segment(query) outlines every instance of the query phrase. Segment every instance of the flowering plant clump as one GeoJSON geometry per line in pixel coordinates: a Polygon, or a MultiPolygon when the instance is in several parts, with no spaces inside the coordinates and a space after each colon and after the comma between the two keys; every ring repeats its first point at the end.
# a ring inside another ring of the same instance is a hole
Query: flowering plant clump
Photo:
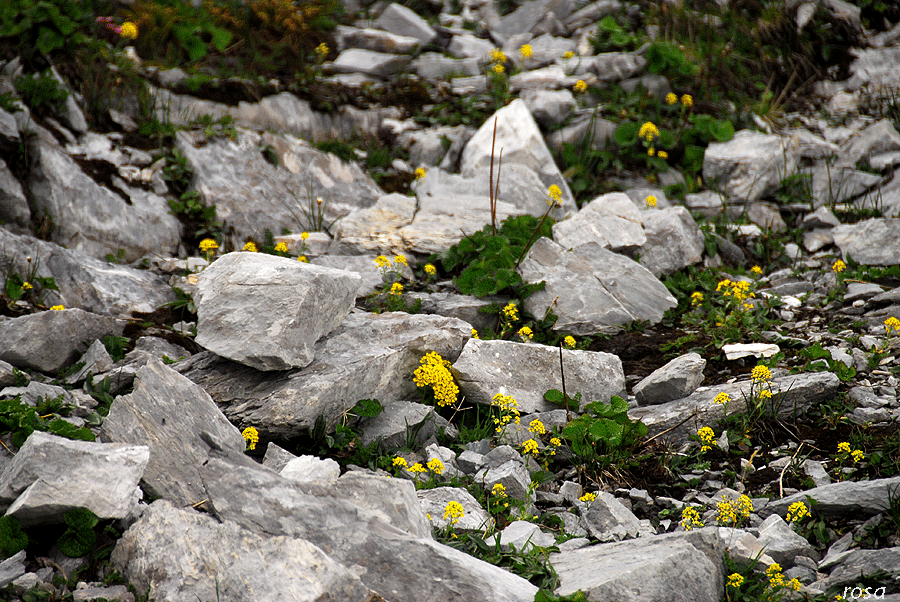
{"type": "Polygon", "coordinates": [[[701,442],[701,453],[708,451],[713,448],[711,447],[715,441],[715,433],[710,427],[704,426],[698,430],[697,435],[701,442]]]}
{"type": "Polygon", "coordinates": [[[246,428],[242,431],[242,435],[248,445],[247,449],[251,451],[254,450],[259,441],[259,434],[256,428],[251,426],[246,428]]]}
{"type": "Polygon", "coordinates": [[[645,200],[645,201],[647,208],[656,207],[657,207],[657,198],[653,195],[648,195],[645,200]]]}
{"type": "Polygon", "coordinates": [[[681,525],[687,532],[695,528],[701,528],[705,526],[698,512],[694,507],[686,506],[682,511],[682,516],[681,525]]]}
{"type": "Polygon", "coordinates": [[[726,494],[717,505],[718,512],[717,521],[720,525],[729,525],[736,526],[748,519],[750,514],[753,510],[752,502],[748,496],[742,494],[737,500],[733,500],[726,494]]]}
{"type": "Polygon", "coordinates": [[[810,515],[809,511],[805,503],[798,501],[789,506],[786,516],[786,521],[790,523],[801,520],[810,515]]]}
{"type": "Polygon", "coordinates": [[[62,305],[55,305],[51,307],[50,310],[57,311],[61,311],[65,309],[66,308],[62,305]]]}
{"type": "Polygon", "coordinates": [[[524,442],[522,446],[523,454],[527,454],[536,455],[539,451],[539,444],[533,439],[529,439],[524,442]]]}
{"type": "Polygon", "coordinates": [[[415,370],[413,380],[418,388],[430,387],[433,392],[435,402],[442,407],[452,405],[457,401],[459,390],[449,369],[450,363],[435,352],[429,352],[420,359],[420,366],[415,370]]]}
{"type": "Polygon", "coordinates": [[[528,341],[533,339],[533,332],[531,328],[527,326],[524,326],[518,330],[518,336],[524,341],[528,341]]]}
{"type": "Polygon", "coordinates": [[[427,468],[425,468],[421,463],[417,462],[410,466],[406,470],[414,475],[418,475],[427,472],[427,468]]]}
{"type": "Polygon", "coordinates": [[[592,492],[587,492],[578,499],[587,504],[596,500],[597,494],[592,492]]]}
{"type": "Polygon", "coordinates": [[[286,254],[288,253],[288,248],[286,243],[282,241],[277,243],[274,248],[275,253],[286,254]]]}
{"type": "Polygon", "coordinates": [[[431,471],[438,475],[442,474],[445,468],[445,467],[441,460],[437,458],[433,458],[426,463],[427,468],[431,471]]]}
{"type": "Polygon", "coordinates": [[[570,349],[574,349],[576,345],[576,340],[571,335],[567,335],[563,340],[563,346],[570,349]]]}
{"type": "Polygon", "coordinates": [[[528,44],[523,44],[520,48],[519,52],[523,60],[527,60],[533,56],[533,50],[532,46],[528,44]]]}
{"type": "Polygon", "coordinates": [[[587,83],[583,80],[577,80],[573,87],[574,92],[578,94],[582,94],[586,92],[588,88],[587,83]]]}
{"type": "Polygon", "coordinates": [[[445,520],[449,520],[449,525],[455,525],[465,514],[463,506],[459,502],[451,501],[447,505],[443,517],[445,520]]]}
{"type": "Polygon", "coordinates": [[[865,452],[860,449],[853,449],[848,441],[838,443],[835,459],[837,465],[834,472],[835,476],[837,480],[842,480],[848,472],[853,472],[848,468],[841,468],[842,465],[849,465],[857,464],[866,458],[865,452]]]}
{"type": "Polygon", "coordinates": [[[752,369],[751,376],[752,380],[758,382],[765,382],[770,381],[772,377],[770,369],[766,366],[762,365],[758,365],[752,369]]]}
{"type": "Polygon", "coordinates": [[[726,587],[739,588],[744,582],[744,577],[737,573],[732,573],[727,579],[726,587]]]}
{"type": "Polygon", "coordinates": [[[243,251],[256,253],[258,250],[257,245],[252,241],[248,241],[243,247],[243,251]]]}
{"type": "Polygon", "coordinates": [[[832,270],[835,274],[839,274],[845,270],[846,266],[845,262],[841,260],[836,260],[832,266],[832,270]]]}
{"type": "Polygon", "coordinates": [[[420,167],[414,171],[414,177],[416,181],[420,181],[424,179],[426,176],[426,171],[424,168],[420,167]]]}
{"type": "Polygon", "coordinates": [[[530,422],[528,430],[533,433],[541,435],[546,433],[546,427],[540,419],[536,418],[530,422]]]}
{"type": "Polygon", "coordinates": [[[511,396],[505,395],[498,393],[492,398],[491,405],[492,411],[494,415],[493,421],[495,425],[495,432],[499,434],[504,432],[506,425],[511,423],[520,424],[520,414],[517,401],[511,396]]]}
{"type": "Polygon", "coordinates": [[[207,261],[211,261],[211,257],[219,247],[219,246],[215,240],[211,238],[206,238],[201,241],[199,245],[199,249],[204,255],[207,261]]]}

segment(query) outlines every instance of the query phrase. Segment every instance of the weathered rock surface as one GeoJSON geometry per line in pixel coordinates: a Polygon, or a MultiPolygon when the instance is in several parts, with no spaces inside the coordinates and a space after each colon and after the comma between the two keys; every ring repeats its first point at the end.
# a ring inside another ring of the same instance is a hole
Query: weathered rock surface
{"type": "Polygon", "coordinates": [[[399,313],[371,314],[351,313],[335,331],[317,343],[314,362],[303,369],[266,373],[202,352],[176,365],[177,369],[206,390],[230,419],[242,427],[253,426],[264,436],[294,436],[312,426],[320,415],[330,425],[360,399],[376,398],[383,402],[406,399],[416,391],[411,377],[425,353],[434,350],[450,361],[455,360],[472,331],[469,325],[457,319],[399,313]]]}
{"type": "Polygon", "coordinates": [[[731,141],[720,143],[714,142],[709,145],[704,156],[703,169],[703,179],[709,182],[715,182],[726,194],[730,200],[749,201],[758,200],[773,192],[780,184],[782,179],[793,173],[797,165],[797,152],[791,139],[748,130],[743,130],[736,133],[731,141]]]}
{"type": "Polygon", "coordinates": [[[839,247],[845,259],[850,259],[864,265],[877,265],[881,266],[896,265],[900,256],[900,238],[897,234],[900,230],[900,218],[875,218],[849,225],[840,225],[832,229],[835,244],[839,247]]]}
{"type": "Polygon", "coordinates": [[[244,252],[226,254],[203,271],[198,280],[196,302],[198,317],[197,343],[221,356],[260,370],[280,370],[305,367],[313,361],[315,342],[339,326],[354,304],[362,279],[355,273],[323,267],[265,254],[244,252]]]}
{"type": "Polygon", "coordinates": [[[639,262],[658,278],[663,275],[669,275],[680,269],[701,262],[704,250],[704,236],[688,210],[680,206],[642,210],[640,216],[646,241],[636,251],[639,258],[639,262]]]}
{"type": "Polygon", "coordinates": [[[889,497],[896,494],[896,488],[900,487],[900,476],[884,479],[875,479],[868,481],[849,481],[828,484],[779,499],[770,501],[760,513],[767,516],[773,514],[785,515],[790,504],[800,501],[806,501],[806,495],[817,501],[817,510],[825,515],[832,516],[849,514],[870,516],[885,511],[889,506],[889,497]]]}
{"type": "Polygon", "coordinates": [[[674,359],[652,373],[634,386],[633,392],[640,406],[655,405],[686,397],[695,391],[702,382],[704,377],[703,372],[707,362],[697,353],[689,353],[674,359]]]}

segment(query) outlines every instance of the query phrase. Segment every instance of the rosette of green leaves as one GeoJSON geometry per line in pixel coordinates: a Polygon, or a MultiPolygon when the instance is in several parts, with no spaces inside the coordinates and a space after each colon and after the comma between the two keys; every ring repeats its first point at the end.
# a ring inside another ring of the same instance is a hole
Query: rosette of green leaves
{"type": "Polygon", "coordinates": [[[65,513],[64,518],[67,528],[57,542],[58,549],[68,557],[75,558],[83,556],[91,552],[95,547],[97,538],[93,528],[98,524],[99,519],[91,510],[84,508],[75,508],[65,513]]]}
{"type": "Polygon", "coordinates": [[[604,467],[615,462],[629,457],[648,433],[647,425],[639,421],[633,421],[627,416],[628,403],[619,396],[613,396],[608,404],[598,401],[587,404],[584,409],[584,413],[571,421],[564,427],[561,434],[570,444],[573,452],[587,462],[599,464],[604,467]]]}
{"type": "Polygon", "coordinates": [[[17,553],[28,546],[29,540],[27,534],[23,531],[17,518],[7,515],[0,518],[0,558],[7,558],[17,553]]]}

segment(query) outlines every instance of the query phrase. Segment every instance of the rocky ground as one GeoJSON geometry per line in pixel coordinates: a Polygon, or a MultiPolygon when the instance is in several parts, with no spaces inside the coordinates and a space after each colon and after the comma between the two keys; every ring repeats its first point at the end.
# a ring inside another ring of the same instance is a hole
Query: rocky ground
{"type": "Polygon", "coordinates": [[[4,277],[0,323],[0,554],[0,596],[9,600],[531,600],[664,601],[900,599],[900,181],[893,173],[900,160],[900,11],[839,1],[697,4],[571,0],[357,5],[250,3],[246,14],[221,6],[101,5],[43,13],[30,0],[18,0],[0,28],[0,250],[4,277]]]}

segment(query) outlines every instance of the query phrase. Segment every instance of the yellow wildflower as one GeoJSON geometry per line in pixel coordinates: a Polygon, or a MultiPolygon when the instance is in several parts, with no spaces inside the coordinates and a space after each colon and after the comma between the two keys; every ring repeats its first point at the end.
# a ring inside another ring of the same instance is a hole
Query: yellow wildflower
{"type": "Polygon", "coordinates": [[[566,335],[568,336],[564,337],[563,342],[564,346],[565,346],[570,349],[574,349],[576,345],[576,340],[570,335],[566,335]]]}
{"type": "Polygon", "coordinates": [[[562,443],[560,439],[556,437],[552,437],[550,440],[550,444],[557,447],[562,445],[562,443]]]}
{"type": "Polygon", "coordinates": [[[533,55],[533,50],[530,44],[525,44],[521,46],[519,51],[522,58],[525,59],[531,58],[533,55]]]}
{"type": "Polygon", "coordinates": [[[26,281],[21,285],[21,289],[24,291],[31,290],[33,289],[33,287],[30,283],[26,281]]]}
{"type": "Polygon", "coordinates": [[[464,516],[464,507],[458,502],[452,501],[447,504],[443,517],[445,519],[449,519],[451,524],[456,524],[460,518],[464,516]]]}
{"type": "Polygon", "coordinates": [[[767,389],[764,389],[759,392],[759,398],[762,399],[771,399],[772,395],[771,391],[767,389]]]}
{"type": "Polygon", "coordinates": [[[725,405],[731,401],[729,393],[721,392],[714,397],[714,402],[718,404],[725,405]]]}
{"type": "Polygon", "coordinates": [[[729,575],[727,579],[728,579],[726,586],[728,587],[739,588],[744,582],[744,577],[738,573],[734,573],[729,575]]]}
{"type": "Polygon", "coordinates": [[[681,104],[685,107],[691,107],[693,104],[693,100],[692,96],[688,94],[684,94],[681,98],[681,104]]]}
{"type": "Polygon", "coordinates": [[[713,430],[708,426],[704,426],[698,430],[697,435],[703,443],[705,447],[711,446],[715,439],[715,434],[713,430]]]}
{"type": "Polygon", "coordinates": [[[383,255],[378,255],[374,261],[377,267],[382,268],[386,268],[390,266],[390,261],[387,257],[383,255]]]}
{"type": "Polygon", "coordinates": [[[427,275],[432,276],[436,274],[436,267],[431,264],[427,264],[424,266],[424,270],[427,275]]]}
{"type": "Polygon", "coordinates": [[[199,245],[199,249],[204,253],[210,251],[218,249],[219,247],[217,243],[214,239],[210,238],[206,238],[201,241],[199,245]]]}
{"type": "Polygon", "coordinates": [[[560,187],[554,184],[549,187],[548,189],[549,205],[561,206],[561,191],[560,187]]]}
{"type": "Polygon", "coordinates": [[[528,439],[523,444],[523,454],[537,454],[539,450],[538,443],[533,439],[528,439]]]}
{"type": "Polygon", "coordinates": [[[694,306],[700,305],[704,301],[704,296],[700,291],[695,291],[691,296],[691,305],[694,306]]]}
{"type": "Polygon", "coordinates": [[[839,452],[850,453],[851,450],[850,445],[848,442],[840,442],[837,447],[838,451],[839,452]]]}
{"type": "Polygon", "coordinates": [[[445,468],[441,460],[437,458],[433,458],[433,459],[427,462],[427,468],[433,472],[439,475],[443,472],[444,468],[445,468]]]}
{"type": "Polygon", "coordinates": [[[398,282],[394,282],[391,287],[391,289],[389,292],[390,295],[398,296],[402,295],[404,286],[398,282]]]}
{"type": "Polygon", "coordinates": [[[770,587],[784,586],[784,577],[782,571],[782,567],[778,563],[774,563],[766,569],[766,573],[770,581],[770,587]]]}
{"type": "Polygon", "coordinates": [[[686,531],[690,531],[695,527],[703,527],[704,525],[696,509],[690,506],[683,508],[681,525],[686,531]]]}
{"type": "Polygon", "coordinates": [[[645,201],[647,208],[656,207],[657,205],[657,198],[653,195],[648,195],[645,199],[645,201]]]}
{"type": "Polygon", "coordinates": [[[492,69],[495,73],[500,74],[504,73],[505,69],[504,65],[501,63],[497,63],[493,65],[492,69]]]}
{"type": "Polygon", "coordinates": [[[56,311],[60,311],[65,309],[63,305],[56,305],[54,306],[53,306],[49,309],[56,311]]]}
{"type": "Polygon", "coordinates": [[[419,474],[427,472],[427,468],[423,467],[421,463],[417,462],[411,466],[406,470],[414,474],[419,474]]]}
{"type": "Polygon", "coordinates": [[[479,335],[476,329],[472,327],[471,338],[478,339],[479,339],[479,335]]]}
{"type": "Polygon", "coordinates": [[[288,252],[288,248],[285,242],[280,242],[279,243],[275,245],[274,250],[275,252],[286,253],[288,252]]]}
{"type": "Polygon", "coordinates": [[[838,260],[833,264],[832,268],[833,272],[837,274],[845,270],[846,269],[846,265],[842,260],[838,260]]]}
{"type": "Polygon", "coordinates": [[[891,316],[885,320],[884,325],[887,335],[890,336],[893,331],[900,332],[900,321],[898,318],[891,316]]]}
{"type": "Polygon", "coordinates": [[[660,159],[664,159],[664,160],[668,158],[668,155],[666,151],[662,150],[660,150],[657,154],[657,155],[660,159]]]}
{"type": "Polygon", "coordinates": [[[541,420],[536,418],[529,423],[529,431],[533,433],[540,434],[545,434],[546,430],[545,426],[541,420]]]}
{"type": "Polygon", "coordinates": [[[510,303],[503,308],[502,312],[504,317],[508,320],[512,322],[518,319],[517,309],[515,305],[510,303]]]}
{"type": "Polygon", "coordinates": [[[787,587],[789,587],[795,591],[799,591],[801,587],[801,585],[800,581],[796,578],[793,578],[784,585],[787,587]]]}
{"type": "Polygon", "coordinates": [[[246,428],[242,431],[242,435],[245,440],[248,444],[248,450],[254,450],[259,440],[259,435],[257,429],[251,426],[246,428]]]}
{"type": "Polygon", "coordinates": [[[502,50],[495,48],[490,51],[490,58],[491,62],[497,63],[501,63],[506,62],[507,58],[505,54],[502,50]]]}
{"type": "Polygon", "coordinates": [[[408,464],[405,458],[398,456],[392,459],[392,463],[394,467],[407,468],[408,464]]]}
{"type": "Polygon", "coordinates": [[[325,57],[329,54],[330,50],[327,44],[323,42],[318,45],[315,49],[316,54],[319,56],[320,60],[324,60],[325,57]]]}
{"type": "Polygon", "coordinates": [[[809,515],[809,511],[805,503],[799,501],[790,505],[786,516],[787,522],[794,522],[803,518],[809,515]]]}
{"type": "Polygon", "coordinates": [[[309,262],[306,256],[302,255],[300,256],[298,256],[297,260],[301,262],[307,263],[309,262]]]}
{"type": "Polygon", "coordinates": [[[670,92],[666,95],[665,100],[667,104],[671,105],[675,104],[678,100],[678,98],[676,94],[670,92]]]}
{"type": "Polygon", "coordinates": [[[761,267],[757,265],[755,265],[751,268],[751,272],[758,275],[762,275],[763,271],[761,267]]]}
{"type": "Polygon", "coordinates": [[[567,60],[570,59],[574,58],[574,56],[575,56],[573,51],[567,51],[563,54],[562,58],[567,60]]]}
{"type": "Polygon", "coordinates": [[[307,240],[309,237],[309,232],[302,232],[300,236],[303,241],[307,240]]]}
{"type": "Polygon", "coordinates": [[[573,90],[577,93],[584,93],[587,91],[588,87],[584,80],[578,80],[574,85],[573,90]]]}
{"type": "Polygon", "coordinates": [[[527,326],[524,326],[518,330],[518,336],[524,340],[531,340],[533,337],[533,332],[531,328],[527,326]]]}
{"type": "Polygon", "coordinates": [[[585,502],[591,502],[595,500],[597,495],[596,493],[589,492],[582,495],[579,499],[580,501],[585,502]]]}
{"type": "Polygon", "coordinates": [[[503,496],[505,498],[506,494],[505,485],[498,483],[493,486],[491,490],[491,494],[499,497],[503,496]]]}
{"type": "Polygon", "coordinates": [[[647,155],[652,157],[653,156],[654,156],[656,152],[655,148],[651,147],[647,149],[647,155]]]}
{"type": "Polygon", "coordinates": [[[256,246],[254,242],[250,241],[249,241],[244,245],[243,250],[249,252],[258,252],[257,246],[256,246]]]}
{"type": "Polygon", "coordinates": [[[652,142],[654,138],[659,138],[659,131],[656,125],[651,122],[645,122],[639,130],[639,137],[647,141],[648,142],[652,142]]]}
{"type": "Polygon", "coordinates": [[[129,21],[124,23],[121,27],[121,36],[125,38],[134,39],[138,38],[138,29],[135,23],[129,21]]]}
{"type": "Polygon", "coordinates": [[[420,167],[415,170],[414,175],[416,180],[418,181],[424,179],[426,176],[426,171],[424,168],[420,167]]]}
{"type": "Polygon", "coordinates": [[[404,265],[408,265],[408,262],[404,255],[400,255],[399,254],[394,257],[393,262],[396,264],[404,265]]]}
{"type": "Polygon", "coordinates": [[[428,352],[420,361],[421,365],[415,370],[413,380],[417,387],[423,387],[430,386],[433,390],[435,399],[439,406],[448,406],[456,402],[459,390],[449,370],[450,363],[435,352],[428,352]]]}
{"type": "Polygon", "coordinates": [[[772,377],[771,372],[768,367],[762,365],[758,365],[752,369],[751,376],[752,380],[757,381],[769,381],[772,377]]]}
{"type": "Polygon", "coordinates": [[[865,458],[865,456],[864,452],[858,449],[851,451],[851,455],[853,458],[854,462],[859,462],[865,458]]]}

